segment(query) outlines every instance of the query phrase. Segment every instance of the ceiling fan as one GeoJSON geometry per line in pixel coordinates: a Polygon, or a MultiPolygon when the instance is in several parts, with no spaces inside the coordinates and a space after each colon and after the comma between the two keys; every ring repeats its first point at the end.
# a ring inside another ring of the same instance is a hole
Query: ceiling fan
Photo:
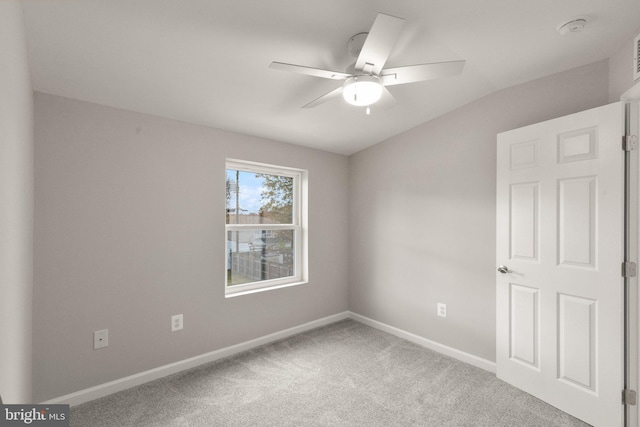
{"type": "Polygon", "coordinates": [[[378,102],[385,105],[392,105],[395,101],[386,86],[411,83],[460,74],[466,61],[462,60],[387,68],[383,68],[400,33],[404,19],[381,13],[378,14],[369,32],[355,34],[347,43],[348,50],[357,60],[344,72],[340,72],[279,62],[271,62],[270,68],[278,69],[322,78],[343,81],[343,85],[306,104],[301,108],[311,108],[342,95],[347,103],[357,106],[365,106],[368,115],[370,111],[369,106],[378,102]]]}

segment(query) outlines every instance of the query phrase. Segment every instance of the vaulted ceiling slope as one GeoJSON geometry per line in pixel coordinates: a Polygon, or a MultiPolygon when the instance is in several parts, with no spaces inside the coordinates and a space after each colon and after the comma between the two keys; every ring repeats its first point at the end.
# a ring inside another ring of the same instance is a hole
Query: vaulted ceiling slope
{"type": "Polygon", "coordinates": [[[610,57],[640,26],[640,0],[547,0],[525,1],[501,0],[455,0],[403,1],[391,0],[179,0],[23,0],[34,90],[349,155],[432,119],[493,91],[610,57]],[[267,68],[273,60],[343,72],[353,61],[345,46],[351,36],[370,29],[378,11],[405,19],[403,28],[386,65],[390,67],[462,59],[467,60],[463,75],[390,88],[397,103],[390,109],[372,108],[371,115],[338,99],[307,110],[299,107],[338,86],[338,82],[267,68]],[[589,19],[583,32],[562,36],[556,31],[559,24],[578,16],[589,19]]]}

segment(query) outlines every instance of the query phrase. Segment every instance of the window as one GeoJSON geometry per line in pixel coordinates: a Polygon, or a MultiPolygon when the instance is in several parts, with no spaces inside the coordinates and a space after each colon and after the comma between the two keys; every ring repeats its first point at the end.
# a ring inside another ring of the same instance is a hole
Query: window
{"type": "Polygon", "coordinates": [[[306,171],[255,163],[233,160],[227,160],[226,167],[226,265],[225,294],[229,296],[266,289],[302,283],[306,280],[305,260],[306,232],[304,222],[306,171]]]}

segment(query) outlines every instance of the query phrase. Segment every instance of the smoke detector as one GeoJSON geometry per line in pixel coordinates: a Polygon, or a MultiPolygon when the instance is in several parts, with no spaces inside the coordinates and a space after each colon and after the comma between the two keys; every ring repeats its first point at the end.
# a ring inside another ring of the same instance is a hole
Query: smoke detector
{"type": "Polygon", "coordinates": [[[557,30],[560,34],[564,36],[568,33],[575,33],[583,31],[587,23],[587,19],[583,17],[579,17],[581,18],[576,18],[569,21],[565,23],[560,25],[557,30]]]}

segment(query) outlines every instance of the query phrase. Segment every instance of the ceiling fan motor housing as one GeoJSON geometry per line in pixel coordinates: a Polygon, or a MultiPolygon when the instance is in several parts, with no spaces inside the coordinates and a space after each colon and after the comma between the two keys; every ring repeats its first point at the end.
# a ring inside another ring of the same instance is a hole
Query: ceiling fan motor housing
{"type": "Polygon", "coordinates": [[[367,32],[362,32],[353,36],[348,40],[347,45],[347,49],[351,56],[358,58],[365,42],[368,34],[367,32]]]}

